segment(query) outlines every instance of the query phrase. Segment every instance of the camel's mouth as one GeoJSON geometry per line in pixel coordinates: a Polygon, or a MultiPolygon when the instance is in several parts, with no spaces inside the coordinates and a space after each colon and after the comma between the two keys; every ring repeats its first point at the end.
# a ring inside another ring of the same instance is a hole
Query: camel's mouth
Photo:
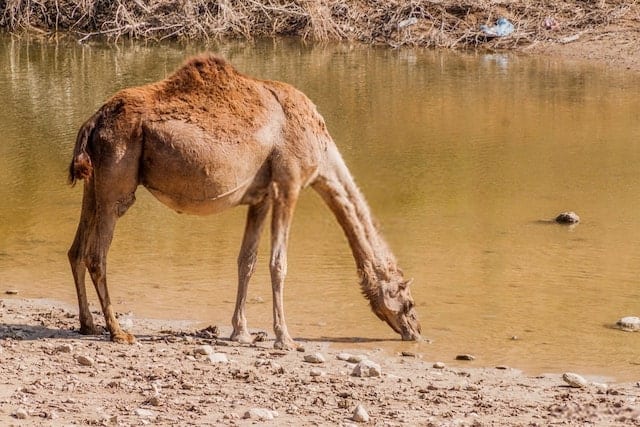
{"type": "Polygon", "coordinates": [[[421,339],[421,335],[419,331],[403,331],[401,334],[403,342],[404,341],[420,341],[421,339]]]}
{"type": "Polygon", "coordinates": [[[417,341],[421,340],[421,326],[417,318],[416,314],[412,311],[408,316],[405,316],[404,320],[401,325],[401,331],[399,332],[401,336],[403,341],[417,341]]]}

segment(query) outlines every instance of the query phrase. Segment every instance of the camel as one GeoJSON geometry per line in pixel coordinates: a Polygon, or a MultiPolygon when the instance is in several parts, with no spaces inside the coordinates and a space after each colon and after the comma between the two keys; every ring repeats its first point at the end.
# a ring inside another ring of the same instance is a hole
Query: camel
{"type": "Polygon", "coordinates": [[[240,73],[221,57],[205,54],[191,59],[166,79],[143,86],[123,89],[110,98],[79,129],[69,170],[69,182],[84,181],[81,214],[75,238],[68,254],[77,292],[81,334],[98,334],[87,301],[85,274],[87,269],[95,287],[112,341],[134,343],[134,336],[122,330],[116,318],[107,287],[106,260],[117,220],[133,205],[137,186],[142,185],[161,202],[180,213],[206,215],[240,205],[248,205],[244,235],[238,257],[238,284],[231,339],[243,343],[252,342],[245,313],[248,284],[255,267],[259,240],[267,215],[271,210],[271,250],[269,267],[272,281],[274,346],[281,349],[297,348],[286,327],[283,300],[284,283],[287,270],[287,245],[294,208],[301,190],[309,186],[316,190],[334,214],[346,235],[358,270],[361,289],[373,312],[405,340],[419,340],[421,331],[410,290],[410,280],[405,280],[394,256],[380,234],[364,198],[354,181],[314,104],[303,94],[288,84],[251,78],[240,73]]]}

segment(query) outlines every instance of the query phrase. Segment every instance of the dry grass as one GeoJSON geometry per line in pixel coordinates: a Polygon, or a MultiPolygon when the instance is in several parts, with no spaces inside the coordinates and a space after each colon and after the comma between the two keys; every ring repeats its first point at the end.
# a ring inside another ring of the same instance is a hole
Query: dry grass
{"type": "Polygon", "coordinates": [[[464,47],[512,48],[551,39],[560,41],[621,20],[637,23],[639,6],[636,1],[613,1],[593,0],[571,1],[552,0],[533,2],[526,0],[478,1],[364,0],[121,0],[108,1],[88,0],[0,0],[0,26],[12,32],[33,32],[46,35],[60,32],[71,33],[83,41],[95,37],[114,39],[124,37],[159,40],[170,38],[247,38],[291,35],[317,41],[336,40],[352,40],[393,46],[414,45],[449,48],[464,47]],[[515,23],[516,31],[509,37],[487,38],[478,30],[481,24],[491,25],[501,15],[515,23]],[[553,28],[549,28],[548,22],[554,22],[553,28]]]}

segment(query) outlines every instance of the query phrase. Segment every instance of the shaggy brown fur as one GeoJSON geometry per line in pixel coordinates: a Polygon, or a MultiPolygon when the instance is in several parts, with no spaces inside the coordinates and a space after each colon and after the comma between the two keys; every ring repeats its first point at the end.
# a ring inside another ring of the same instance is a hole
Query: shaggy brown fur
{"type": "Polygon", "coordinates": [[[346,234],[360,275],[362,289],[374,312],[405,339],[419,339],[420,329],[407,282],[403,278],[394,258],[375,226],[366,202],[354,182],[326,128],[324,121],[308,98],[291,86],[278,82],[257,80],[240,74],[230,64],[214,56],[201,56],[191,60],[167,79],[149,85],[122,90],[105,103],[79,130],[69,173],[70,181],[84,180],[84,192],[80,222],[69,256],[77,291],[82,333],[92,333],[96,331],[87,301],[85,287],[85,270],[89,271],[99,297],[112,340],[133,342],[133,336],[122,331],[114,315],[106,285],[106,258],[117,219],[134,203],[137,186],[143,185],[164,204],[180,212],[208,214],[242,204],[249,206],[245,232],[238,260],[238,293],[233,319],[233,340],[251,342],[245,316],[245,306],[248,283],[255,266],[259,239],[268,211],[272,210],[270,267],[273,291],[275,346],[281,348],[296,347],[286,328],[283,305],[283,289],[287,263],[287,243],[292,216],[299,193],[305,186],[312,185],[333,211],[346,234]]]}

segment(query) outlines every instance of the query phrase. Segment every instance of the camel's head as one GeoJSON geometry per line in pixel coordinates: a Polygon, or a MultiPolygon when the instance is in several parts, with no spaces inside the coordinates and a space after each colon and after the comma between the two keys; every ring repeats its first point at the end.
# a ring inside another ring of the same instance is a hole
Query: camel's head
{"type": "Polygon", "coordinates": [[[398,283],[388,282],[383,284],[380,289],[376,303],[372,304],[373,310],[378,317],[388,323],[391,328],[402,336],[403,340],[420,340],[421,327],[417,314],[414,308],[414,301],[411,295],[410,286],[412,279],[409,280],[402,280],[398,283]]]}

